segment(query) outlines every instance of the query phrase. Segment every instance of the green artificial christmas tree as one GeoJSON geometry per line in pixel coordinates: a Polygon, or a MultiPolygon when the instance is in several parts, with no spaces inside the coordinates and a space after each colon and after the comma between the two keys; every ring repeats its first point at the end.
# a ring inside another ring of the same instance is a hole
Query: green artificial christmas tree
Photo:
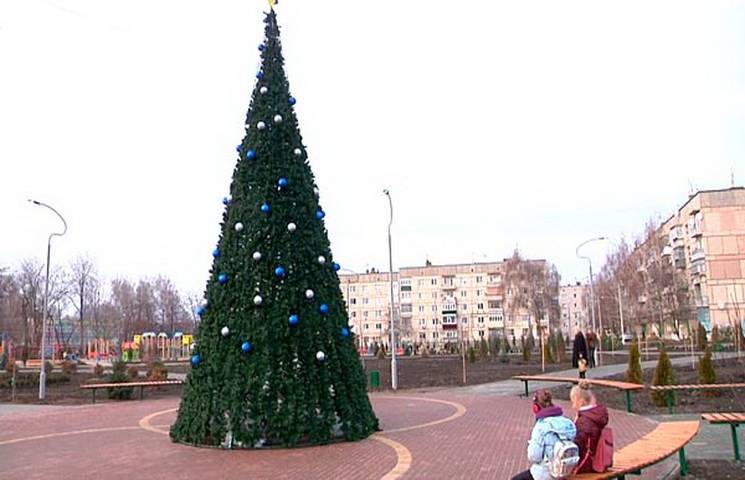
{"type": "Polygon", "coordinates": [[[630,349],[628,365],[626,373],[626,382],[641,384],[643,381],[643,374],[641,366],[638,338],[635,338],[630,349]]]}
{"type": "MultiPolygon", "coordinates": [[[[674,374],[672,364],[663,344],[660,349],[660,354],[652,381],[652,385],[658,385],[662,386],[675,384],[674,374]]],[[[668,392],[660,391],[652,391],[652,397],[653,401],[656,406],[664,406],[668,397],[668,392]]]]}
{"type": "Polygon", "coordinates": [[[377,430],[378,422],[367,395],[365,376],[355,346],[337,276],[338,264],[333,261],[317,190],[302,140],[285,72],[276,15],[273,10],[266,15],[265,41],[259,46],[262,62],[246,119],[246,135],[237,149],[239,155],[223,217],[221,233],[206,289],[205,302],[198,309],[201,319],[177,420],[170,431],[172,440],[188,444],[234,448],[255,448],[272,445],[322,444],[343,436],[347,440],[361,440],[377,430]]]}

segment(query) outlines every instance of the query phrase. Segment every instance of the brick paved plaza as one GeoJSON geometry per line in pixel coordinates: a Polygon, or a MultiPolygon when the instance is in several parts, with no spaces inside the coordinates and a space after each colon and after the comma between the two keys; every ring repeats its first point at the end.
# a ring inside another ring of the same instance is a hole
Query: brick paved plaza
{"type": "MultiPolygon", "coordinates": [[[[514,396],[475,393],[466,389],[450,389],[426,393],[372,394],[372,400],[384,431],[372,438],[356,443],[342,443],[320,447],[255,451],[230,451],[189,447],[172,443],[166,433],[175,416],[178,399],[135,401],[17,412],[2,417],[0,433],[0,475],[3,479],[82,478],[131,478],[145,474],[151,479],[263,478],[324,479],[403,479],[461,478],[508,479],[514,473],[526,467],[525,448],[532,422],[529,403],[514,396]]],[[[619,447],[652,430],[654,421],[614,410],[611,421],[619,447]]],[[[671,468],[669,463],[646,471],[642,478],[659,478],[671,468]]]]}

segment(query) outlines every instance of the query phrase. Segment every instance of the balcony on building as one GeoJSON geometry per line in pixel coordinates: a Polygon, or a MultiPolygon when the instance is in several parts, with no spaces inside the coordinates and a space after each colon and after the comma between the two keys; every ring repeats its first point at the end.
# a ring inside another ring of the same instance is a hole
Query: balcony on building
{"type": "Polygon", "coordinates": [[[442,279],[442,286],[443,290],[449,291],[451,290],[455,290],[457,286],[457,282],[455,280],[455,276],[450,275],[448,276],[443,276],[442,279]]]}
{"type": "Polygon", "coordinates": [[[690,225],[689,230],[689,232],[692,238],[693,237],[699,237],[703,235],[703,233],[702,226],[700,222],[694,222],[690,225]]]}
{"type": "Polygon", "coordinates": [[[703,262],[705,259],[705,251],[701,248],[697,248],[692,251],[691,256],[691,262],[694,263],[703,262]]]}
{"type": "Polygon", "coordinates": [[[457,322],[457,316],[454,314],[444,314],[442,318],[442,326],[443,330],[457,330],[458,327],[457,322]]]}
{"type": "Polygon", "coordinates": [[[501,299],[504,297],[504,287],[500,286],[487,285],[486,290],[486,294],[488,298],[492,298],[492,299],[496,298],[501,299]]]}

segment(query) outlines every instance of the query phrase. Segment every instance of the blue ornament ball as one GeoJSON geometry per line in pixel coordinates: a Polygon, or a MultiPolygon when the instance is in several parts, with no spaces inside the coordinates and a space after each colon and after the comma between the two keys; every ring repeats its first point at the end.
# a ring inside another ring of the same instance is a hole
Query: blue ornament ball
{"type": "Polygon", "coordinates": [[[230,204],[232,200],[232,196],[231,195],[227,195],[229,196],[224,197],[222,201],[223,204],[227,206],[228,205],[230,204]]]}
{"type": "Polygon", "coordinates": [[[316,218],[319,220],[323,219],[325,216],[326,215],[324,211],[320,209],[316,211],[316,218]]]}
{"type": "Polygon", "coordinates": [[[296,104],[296,100],[295,97],[290,96],[288,100],[289,105],[294,106],[296,104]]]}
{"type": "Polygon", "coordinates": [[[341,333],[342,337],[348,337],[350,333],[349,329],[346,327],[342,327],[341,329],[341,333]]]}
{"type": "Polygon", "coordinates": [[[263,44],[259,44],[258,49],[259,51],[263,51],[265,49],[265,45],[263,44]]]}
{"type": "Polygon", "coordinates": [[[252,160],[256,158],[256,154],[255,150],[251,149],[246,153],[246,157],[247,159],[252,160]]]}
{"type": "Polygon", "coordinates": [[[282,278],[284,277],[286,272],[285,271],[284,267],[280,266],[276,267],[274,272],[277,277],[282,278]]]}
{"type": "Polygon", "coordinates": [[[212,253],[213,257],[215,258],[219,258],[221,253],[219,249],[220,248],[215,248],[212,253]]]}
{"type": "Polygon", "coordinates": [[[288,322],[290,326],[295,326],[299,323],[299,319],[298,315],[294,314],[293,314],[289,316],[288,322]]]}
{"type": "Polygon", "coordinates": [[[206,313],[206,311],[205,307],[200,305],[197,309],[196,313],[201,317],[202,316],[206,313]]]}
{"type": "Polygon", "coordinates": [[[197,354],[196,354],[191,357],[191,363],[195,368],[200,363],[201,359],[199,355],[197,354]]]}
{"type": "Polygon", "coordinates": [[[334,262],[332,266],[333,270],[335,271],[339,271],[341,268],[340,264],[334,262]]]}
{"type": "Polygon", "coordinates": [[[236,146],[236,151],[239,152],[240,152],[240,151],[242,147],[242,145],[240,144],[236,146]]]}
{"type": "Polygon", "coordinates": [[[243,353],[247,353],[251,351],[253,347],[251,343],[252,342],[246,341],[242,343],[241,348],[241,349],[243,353]]]}
{"type": "Polygon", "coordinates": [[[264,78],[264,75],[262,71],[258,71],[256,74],[256,78],[260,80],[264,78]]]}
{"type": "Polygon", "coordinates": [[[220,273],[222,274],[219,274],[218,279],[219,283],[223,285],[227,283],[228,279],[228,275],[224,273],[220,273]]]}
{"type": "Polygon", "coordinates": [[[321,304],[319,307],[319,312],[324,315],[329,313],[329,306],[326,304],[321,304]]]}
{"type": "Polygon", "coordinates": [[[263,213],[269,213],[270,209],[270,208],[269,204],[265,202],[265,203],[262,204],[260,208],[263,213]]]}
{"type": "Polygon", "coordinates": [[[289,183],[287,178],[283,177],[280,177],[278,181],[278,186],[281,187],[286,187],[288,184],[289,183]]]}

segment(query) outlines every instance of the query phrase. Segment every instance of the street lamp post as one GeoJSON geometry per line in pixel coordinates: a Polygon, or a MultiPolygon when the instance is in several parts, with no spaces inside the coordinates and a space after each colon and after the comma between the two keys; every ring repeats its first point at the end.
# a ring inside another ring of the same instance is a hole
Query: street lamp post
{"type": "Polygon", "coordinates": [[[48,242],[46,266],[46,277],[43,304],[42,334],[41,347],[41,364],[39,378],[39,400],[44,400],[46,395],[46,373],[45,369],[46,347],[47,326],[48,316],[48,296],[50,267],[51,245],[51,240],[53,236],[63,236],[67,230],[67,224],[64,218],[54,208],[47,204],[35,200],[29,199],[28,201],[38,206],[44,207],[55,213],[63,223],[64,229],[61,233],[51,233],[48,238],[48,242]]]}
{"type": "Polygon", "coordinates": [[[582,256],[579,252],[582,247],[587,244],[596,241],[602,241],[606,240],[606,237],[598,237],[587,240],[579,245],[577,247],[575,251],[577,257],[588,261],[589,268],[590,288],[591,317],[593,328],[598,336],[598,354],[599,363],[602,363],[602,341],[603,337],[602,326],[602,320],[598,330],[595,320],[595,310],[594,285],[591,258],[586,256],[582,256]]]}
{"type": "Polygon", "coordinates": [[[394,298],[393,275],[392,250],[392,239],[391,230],[393,219],[393,208],[391,196],[389,190],[385,189],[383,192],[388,198],[390,210],[390,218],[388,228],[389,271],[390,299],[390,334],[391,356],[391,387],[394,391],[397,390],[397,361],[395,337],[395,321],[394,317],[395,307],[394,298]]]}

